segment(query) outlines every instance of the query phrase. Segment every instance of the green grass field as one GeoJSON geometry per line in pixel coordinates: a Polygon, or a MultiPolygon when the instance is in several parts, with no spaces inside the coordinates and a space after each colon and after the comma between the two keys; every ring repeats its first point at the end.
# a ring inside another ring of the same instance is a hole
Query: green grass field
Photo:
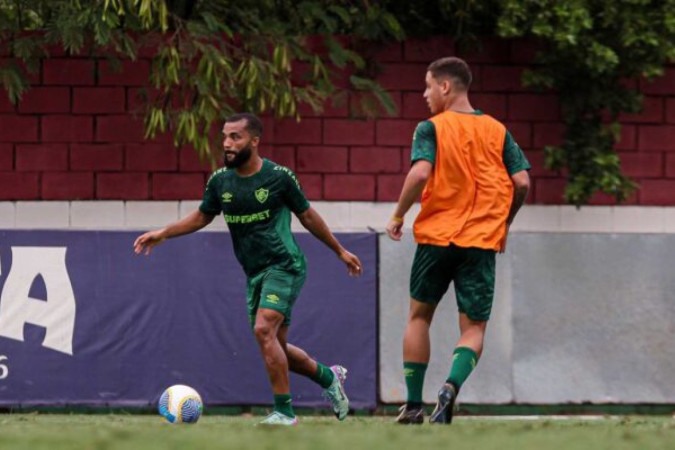
{"type": "Polygon", "coordinates": [[[330,417],[300,416],[300,426],[289,428],[267,428],[255,426],[261,416],[204,416],[196,425],[172,425],[165,423],[157,416],[145,415],[128,415],[40,414],[0,414],[0,449],[48,449],[52,450],[91,449],[224,449],[365,450],[386,449],[430,450],[493,449],[499,450],[608,449],[656,449],[671,450],[675,448],[675,419],[670,417],[639,416],[593,419],[580,419],[572,418],[561,420],[553,418],[525,419],[458,417],[451,426],[399,426],[391,422],[393,417],[349,417],[341,423],[330,417]]]}

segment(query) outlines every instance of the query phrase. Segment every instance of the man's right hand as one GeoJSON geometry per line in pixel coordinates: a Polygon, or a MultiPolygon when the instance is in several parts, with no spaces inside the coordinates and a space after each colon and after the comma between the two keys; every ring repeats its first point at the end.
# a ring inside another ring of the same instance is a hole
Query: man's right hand
{"type": "Polygon", "coordinates": [[[362,265],[358,257],[348,251],[343,249],[338,255],[339,259],[343,261],[346,265],[350,276],[360,276],[363,270],[362,265]]]}
{"type": "Polygon", "coordinates": [[[504,236],[500,244],[499,254],[505,253],[506,249],[508,236],[510,228],[510,224],[507,223],[504,236]]]}

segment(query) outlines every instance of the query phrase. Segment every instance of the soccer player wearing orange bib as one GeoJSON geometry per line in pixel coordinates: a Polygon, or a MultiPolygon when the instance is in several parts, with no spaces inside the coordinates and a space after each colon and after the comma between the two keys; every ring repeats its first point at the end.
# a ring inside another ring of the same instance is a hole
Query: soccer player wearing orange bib
{"type": "Polygon", "coordinates": [[[439,392],[437,404],[430,418],[430,423],[451,423],[454,403],[460,388],[475,366],[482,352],[487,322],[490,316],[494,293],[496,253],[505,251],[509,227],[527,195],[529,188],[529,163],[518,145],[502,123],[471,106],[468,96],[472,75],[467,62],[455,57],[446,57],[435,61],[428,67],[424,95],[433,117],[418,124],[414,135],[411,154],[412,166],[405,180],[396,209],[387,226],[387,233],[391,239],[400,240],[405,214],[421,194],[421,210],[414,223],[413,230],[417,247],[411,271],[410,286],[410,309],[403,342],[404,372],[408,397],[396,421],[403,424],[419,424],[423,422],[422,395],[424,377],[430,356],[429,329],[438,303],[453,281],[458,305],[460,337],[455,349],[449,375],[439,392]]]}

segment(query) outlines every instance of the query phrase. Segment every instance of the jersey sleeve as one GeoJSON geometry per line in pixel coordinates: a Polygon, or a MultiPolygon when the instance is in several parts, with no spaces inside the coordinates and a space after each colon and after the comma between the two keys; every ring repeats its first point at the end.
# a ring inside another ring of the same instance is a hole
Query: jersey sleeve
{"type": "Polygon", "coordinates": [[[284,179],[284,187],[283,196],[285,203],[293,213],[300,214],[309,209],[310,205],[305,195],[295,174],[290,169],[284,168],[281,175],[284,179]]]}
{"type": "Polygon", "coordinates": [[[212,176],[207,183],[199,209],[202,213],[212,215],[219,215],[222,211],[220,200],[216,189],[214,179],[216,178],[212,176]]]}
{"type": "Polygon", "coordinates": [[[428,120],[419,123],[416,128],[413,137],[411,152],[411,163],[421,159],[426,160],[434,164],[437,150],[436,133],[434,124],[428,120]]]}
{"type": "Polygon", "coordinates": [[[503,161],[509,175],[512,175],[523,170],[529,170],[531,166],[519,145],[515,141],[510,132],[506,131],[506,135],[504,143],[503,154],[503,161]]]}

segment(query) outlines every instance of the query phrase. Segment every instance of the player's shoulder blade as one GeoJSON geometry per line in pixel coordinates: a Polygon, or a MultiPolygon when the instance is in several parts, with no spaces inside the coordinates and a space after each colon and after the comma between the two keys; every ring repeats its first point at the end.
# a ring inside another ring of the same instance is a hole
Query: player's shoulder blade
{"type": "Polygon", "coordinates": [[[479,119],[491,124],[498,125],[503,125],[502,122],[495,118],[491,115],[481,111],[480,110],[478,115],[477,113],[476,115],[479,119]]]}

